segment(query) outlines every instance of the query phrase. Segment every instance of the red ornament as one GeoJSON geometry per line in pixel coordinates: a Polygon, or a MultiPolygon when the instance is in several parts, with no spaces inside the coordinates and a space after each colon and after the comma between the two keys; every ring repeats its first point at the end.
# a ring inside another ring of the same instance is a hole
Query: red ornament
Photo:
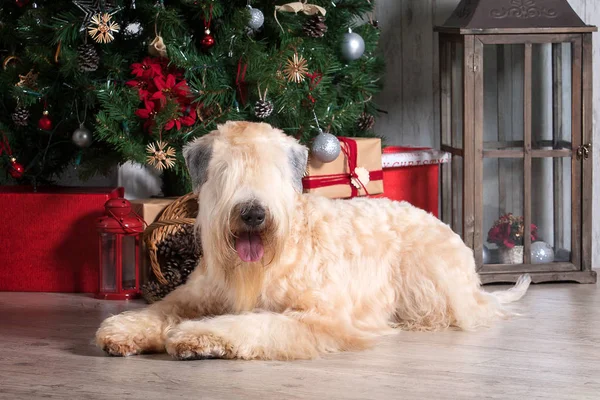
{"type": "Polygon", "coordinates": [[[53,125],[53,123],[49,116],[49,113],[46,109],[43,113],[43,115],[38,122],[38,127],[43,130],[48,131],[52,129],[53,125]]]}
{"type": "Polygon", "coordinates": [[[23,7],[29,3],[29,0],[15,0],[15,2],[17,6],[22,8],[23,7]]]}
{"type": "Polygon", "coordinates": [[[215,43],[215,39],[214,38],[211,34],[209,29],[205,29],[205,35],[202,39],[201,42],[201,46],[203,50],[208,50],[213,47],[215,43]]]}
{"type": "Polygon", "coordinates": [[[17,162],[16,158],[12,157],[10,160],[10,164],[9,173],[14,179],[18,179],[22,177],[24,173],[24,168],[21,164],[17,162]]]}

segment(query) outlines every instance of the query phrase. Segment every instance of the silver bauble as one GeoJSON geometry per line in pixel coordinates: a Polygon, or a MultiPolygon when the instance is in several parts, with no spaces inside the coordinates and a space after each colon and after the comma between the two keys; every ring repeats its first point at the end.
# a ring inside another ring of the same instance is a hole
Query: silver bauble
{"type": "Polygon", "coordinates": [[[248,6],[248,7],[250,14],[250,19],[247,26],[254,30],[259,30],[257,29],[261,28],[264,22],[264,16],[261,10],[248,6]]]}
{"type": "Polygon", "coordinates": [[[341,46],[341,51],[343,58],[348,61],[352,61],[358,59],[363,55],[365,48],[365,42],[361,36],[352,32],[344,33],[344,37],[341,46]]]}
{"type": "Polygon", "coordinates": [[[490,251],[484,244],[483,249],[483,264],[490,264],[491,262],[491,258],[490,251]]]}
{"type": "Polygon", "coordinates": [[[140,22],[136,21],[134,21],[126,24],[123,30],[126,36],[133,37],[138,36],[142,34],[144,29],[140,22]]]}
{"type": "Polygon", "coordinates": [[[317,136],[314,140],[311,148],[311,152],[314,157],[319,161],[324,163],[328,163],[334,161],[339,155],[341,151],[340,143],[337,137],[329,133],[321,132],[317,136]]]}
{"type": "Polygon", "coordinates": [[[554,252],[552,247],[547,243],[542,241],[538,241],[531,244],[531,260],[532,264],[539,264],[550,263],[554,262],[554,252]]]}
{"type": "Polygon", "coordinates": [[[74,144],[81,148],[89,147],[92,143],[92,135],[91,131],[86,128],[82,123],[79,128],[74,131],[72,136],[72,140],[74,144]]]}

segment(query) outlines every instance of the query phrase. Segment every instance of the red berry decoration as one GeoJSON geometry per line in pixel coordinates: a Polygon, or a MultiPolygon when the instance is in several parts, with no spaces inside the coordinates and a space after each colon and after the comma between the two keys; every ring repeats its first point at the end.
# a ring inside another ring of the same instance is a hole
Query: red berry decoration
{"type": "Polygon", "coordinates": [[[10,160],[10,164],[9,173],[14,179],[18,179],[22,177],[24,173],[24,168],[21,164],[17,162],[16,158],[12,157],[10,160]]]}
{"type": "Polygon", "coordinates": [[[38,127],[43,130],[48,131],[52,129],[53,125],[52,121],[49,116],[49,113],[46,109],[43,113],[43,115],[38,122],[38,127]]]}
{"type": "Polygon", "coordinates": [[[29,2],[29,0],[15,0],[15,2],[17,6],[22,8],[22,7],[26,6],[29,2]]]}
{"type": "Polygon", "coordinates": [[[201,46],[203,50],[208,50],[214,46],[215,42],[215,41],[214,37],[210,34],[210,30],[206,28],[205,32],[205,36],[202,38],[201,42],[201,46]]]}

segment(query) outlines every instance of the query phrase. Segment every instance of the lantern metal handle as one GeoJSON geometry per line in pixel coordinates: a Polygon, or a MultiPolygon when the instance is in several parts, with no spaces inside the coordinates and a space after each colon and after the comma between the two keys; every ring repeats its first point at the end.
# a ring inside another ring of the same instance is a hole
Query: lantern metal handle
{"type": "Polygon", "coordinates": [[[577,159],[580,160],[582,159],[585,160],[589,158],[591,150],[591,143],[589,143],[578,147],[577,152],[577,159]]]}

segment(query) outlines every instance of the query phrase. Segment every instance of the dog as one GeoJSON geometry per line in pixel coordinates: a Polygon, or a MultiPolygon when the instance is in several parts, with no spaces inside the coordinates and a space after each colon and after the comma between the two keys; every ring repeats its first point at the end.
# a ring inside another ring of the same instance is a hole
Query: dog
{"type": "Polygon", "coordinates": [[[227,122],[212,132],[185,145],[183,153],[200,204],[195,229],[202,243],[203,257],[186,282],[160,301],[140,310],[126,312],[106,318],[96,332],[96,344],[110,355],[123,356],[152,352],[165,352],[180,360],[213,358],[278,360],[311,359],[327,353],[360,350],[371,347],[377,338],[402,330],[435,331],[450,329],[472,330],[491,325],[495,320],[516,315],[503,305],[521,299],[532,280],[526,274],[509,290],[491,293],[482,290],[472,251],[452,229],[432,215],[407,203],[381,199],[356,198],[349,200],[334,200],[302,192],[302,179],[305,173],[308,151],[298,141],[266,123],[227,122]]]}

